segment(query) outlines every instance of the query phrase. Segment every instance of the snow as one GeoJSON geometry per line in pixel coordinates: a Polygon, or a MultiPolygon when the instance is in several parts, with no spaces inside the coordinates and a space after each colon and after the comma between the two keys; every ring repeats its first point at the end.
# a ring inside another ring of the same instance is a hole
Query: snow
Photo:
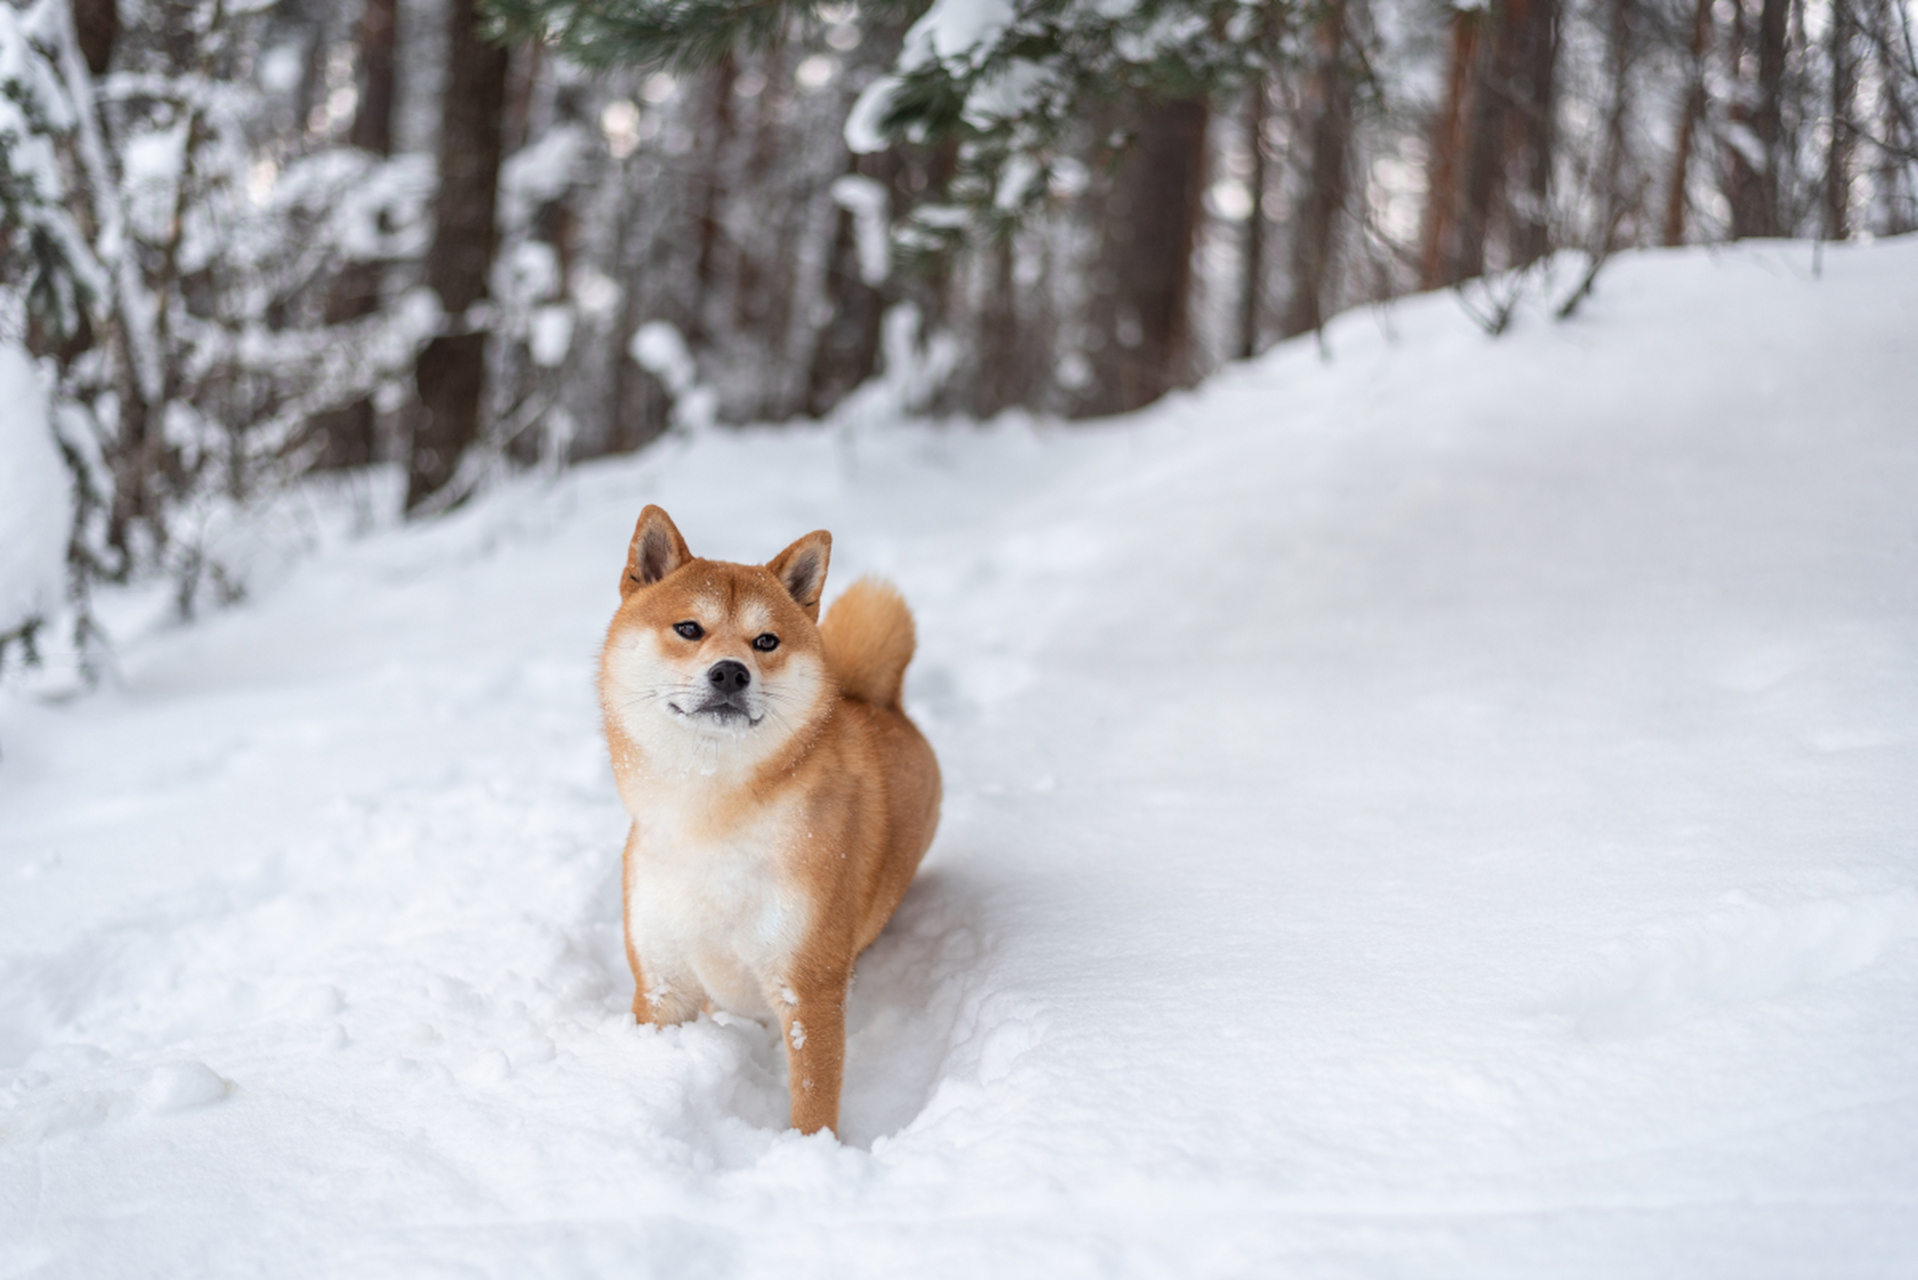
{"type": "Polygon", "coordinates": [[[1918,629],[1917,240],[1857,248],[1775,245],[1620,257],[1570,324],[1529,311],[1494,341],[1444,295],[1339,318],[1317,346],[1294,342],[1140,415],[1097,426],[853,424],[675,436],[643,455],[510,486],[442,519],[332,547],[256,586],[245,606],[123,639],[111,687],[59,706],[0,694],[0,1274],[1558,1277],[1908,1275],[1918,1257],[1918,629]],[[857,973],[841,1140],[786,1133],[779,1027],[722,1015],[663,1032],[631,1026],[619,924],[621,816],[596,730],[592,666],[637,508],[659,501],[702,554],[762,559],[812,527],[834,531],[833,585],[884,572],[916,606],[921,640],[907,701],[942,756],[948,804],[928,865],[857,973]]]}
{"type": "Polygon", "coordinates": [[[884,281],[889,273],[891,246],[889,233],[890,199],[886,186],[875,179],[849,173],[834,180],[829,190],[835,203],[853,216],[856,248],[862,282],[875,286],[884,281]]]}
{"type": "Polygon", "coordinates": [[[190,127],[187,119],[181,119],[177,124],[130,135],[121,147],[121,158],[128,195],[129,214],[137,231],[150,241],[163,242],[167,239],[176,207],[176,189],[183,175],[190,127]]]}
{"type": "Polygon", "coordinates": [[[337,147],[294,159],[277,175],[268,200],[278,215],[322,213],[330,222],[330,234],[340,252],[363,262],[422,255],[430,238],[429,204],[437,181],[434,156],[422,152],[382,158],[356,148],[337,147]]]}
{"type": "Polygon", "coordinates": [[[880,127],[887,112],[892,109],[894,93],[903,82],[898,76],[881,76],[866,86],[860,93],[849,110],[843,129],[843,137],[849,151],[855,155],[873,154],[884,150],[892,143],[880,127]]]}
{"type": "Polygon", "coordinates": [[[628,343],[628,353],[639,365],[657,378],[672,397],[675,425],[698,430],[712,424],[717,414],[717,393],[715,388],[700,383],[697,363],[680,331],[668,321],[656,320],[640,325],[628,343]]]}
{"type": "Polygon", "coordinates": [[[207,1105],[226,1097],[230,1084],[201,1062],[168,1063],[156,1068],[134,1097],[135,1108],[146,1114],[162,1114],[207,1105]]]}
{"type": "Polygon", "coordinates": [[[0,637],[13,632],[29,621],[50,615],[63,602],[70,529],[70,481],[53,436],[44,389],[27,353],[16,345],[0,340],[0,637]]]}
{"type": "Polygon", "coordinates": [[[1015,20],[1016,10],[1011,0],[933,0],[932,4],[907,32],[898,62],[900,69],[910,71],[934,60],[978,60],[983,58],[985,48],[1015,20]]]}
{"type": "Polygon", "coordinates": [[[994,196],[994,204],[1001,211],[1010,211],[1022,204],[1034,183],[1042,175],[1037,161],[1023,154],[1016,154],[1007,161],[994,196]]]}
{"type": "MultiPolygon", "coordinates": [[[[982,67],[1019,14],[1010,0],[935,0],[905,35],[894,73],[881,76],[864,88],[849,111],[842,133],[847,146],[855,155],[876,153],[891,145],[881,126],[903,81],[902,75],[942,62],[957,76],[982,67]]],[[[982,130],[1027,111],[1048,91],[1059,88],[1057,69],[1025,58],[1012,58],[968,88],[963,115],[968,123],[982,130]]]]}
{"type": "Polygon", "coordinates": [[[697,366],[684,339],[675,326],[665,321],[650,321],[636,330],[629,344],[629,353],[635,361],[658,378],[670,393],[676,396],[686,394],[697,382],[697,366]]]}
{"type": "Polygon", "coordinates": [[[514,152],[502,165],[500,181],[501,202],[499,220],[502,228],[512,230],[526,226],[542,206],[560,197],[572,183],[584,157],[591,152],[590,136],[582,126],[568,123],[543,132],[535,142],[514,152]]]}
{"type": "MultiPolygon", "coordinates": [[[[39,167],[39,156],[30,154],[23,162],[18,153],[34,137],[28,124],[29,116],[51,130],[63,131],[74,127],[74,113],[55,72],[46,59],[35,52],[31,43],[53,44],[60,20],[52,4],[41,4],[22,12],[10,5],[0,15],[0,85],[6,88],[0,95],[0,137],[6,140],[9,164],[18,175],[39,167]]],[[[55,193],[60,189],[57,170],[47,181],[55,193]]]]}
{"type": "Polygon", "coordinates": [[[1028,112],[1038,106],[1047,94],[1059,92],[1063,88],[1057,69],[1028,59],[1010,59],[1000,70],[982,77],[967,96],[963,115],[968,123],[984,131],[1003,123],[1015,123],[1028,112]]]}
{"type": "Polygon", "coordinates": [[[575,318],[572,308],[562,305],[548,305],[532,310],[530,321],[529,349],[534,363],[547,367],[557,367],[563,364],[571,344],[575,318]]]}

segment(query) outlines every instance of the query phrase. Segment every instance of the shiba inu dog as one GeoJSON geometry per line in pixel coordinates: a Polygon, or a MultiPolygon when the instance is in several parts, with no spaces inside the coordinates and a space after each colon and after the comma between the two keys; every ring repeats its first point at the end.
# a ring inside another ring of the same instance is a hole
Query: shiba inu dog
{"type": "Polygon", "coordinates": [[[620,797],[633,820],[624,853],[625,950],[635,978],[634,1015],[640,1022],[671,1026],[710,1008],[779,1020],[788,1056],[792,1125],[806,1133],[837,1126],[845,1042],[845,1002],[855,959],[879,934],[902,897],[934,834],[942,792],[933,750],[899,707],[903,675],[915,648],[914,620],[897,591],[870,579],[854,583],[820,622],[819,607],[832,544],[825,530],[805,535],[762,567],[694,558],[666,511],[648,505],[638,519],[620,584],[622,598],[602,648],[600,691],[605,731],[620,797]]]}

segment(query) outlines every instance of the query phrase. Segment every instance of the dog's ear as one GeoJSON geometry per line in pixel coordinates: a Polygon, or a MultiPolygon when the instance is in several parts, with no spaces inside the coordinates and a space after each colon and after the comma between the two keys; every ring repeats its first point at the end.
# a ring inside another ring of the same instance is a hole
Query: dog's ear
{"type": "Polygon", "coordinates": [[[782,582],[788,592],[814,622],[818,621],[820,600],[822,595],[831,551],[831,534],[821,529],[801,537],[765,566],[782,582]]]}
{"type": "Polygon", "coordinates": [[[620,583],[622,599],[638,588],[656,583],[692,558],[685,541],[665,511],[656,505],[647,505],[641,513],[630,545],[628,559],[620,583]]]}

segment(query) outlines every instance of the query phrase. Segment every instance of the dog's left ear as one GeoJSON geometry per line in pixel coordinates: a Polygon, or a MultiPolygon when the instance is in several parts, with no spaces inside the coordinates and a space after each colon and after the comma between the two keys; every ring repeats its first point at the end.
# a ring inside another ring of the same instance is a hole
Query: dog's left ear
{"type": "Polygon", "coordinates": [[[653,585],[692,558],[686,543],[667,513],[657,505],[648,505],[643,510],[636,526],[620,585],[622,600],[640,587],[653,585]]]}
{"type": "Polygon", "coordinates": [[[788,592],[814,622],[818,621],[820,603],[831,551],[831,534],[820,529],[803,536],[783,551],[765,566],[782,582],[788,592]]]}

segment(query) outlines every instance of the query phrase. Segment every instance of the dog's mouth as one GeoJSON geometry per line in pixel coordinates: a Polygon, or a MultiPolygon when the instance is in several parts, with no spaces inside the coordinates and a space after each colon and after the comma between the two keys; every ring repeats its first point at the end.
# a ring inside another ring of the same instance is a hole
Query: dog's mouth
{"type": "Polygon", "coordinates": [[[721,697],[712,699],[689,710],[672,703],[667,704],[670,710],[679,716],[692,721],[705,720],[732,728],[755,727],[764,719],[764,712],[756,717],[741,703],[730,698],[721,697]]]}

